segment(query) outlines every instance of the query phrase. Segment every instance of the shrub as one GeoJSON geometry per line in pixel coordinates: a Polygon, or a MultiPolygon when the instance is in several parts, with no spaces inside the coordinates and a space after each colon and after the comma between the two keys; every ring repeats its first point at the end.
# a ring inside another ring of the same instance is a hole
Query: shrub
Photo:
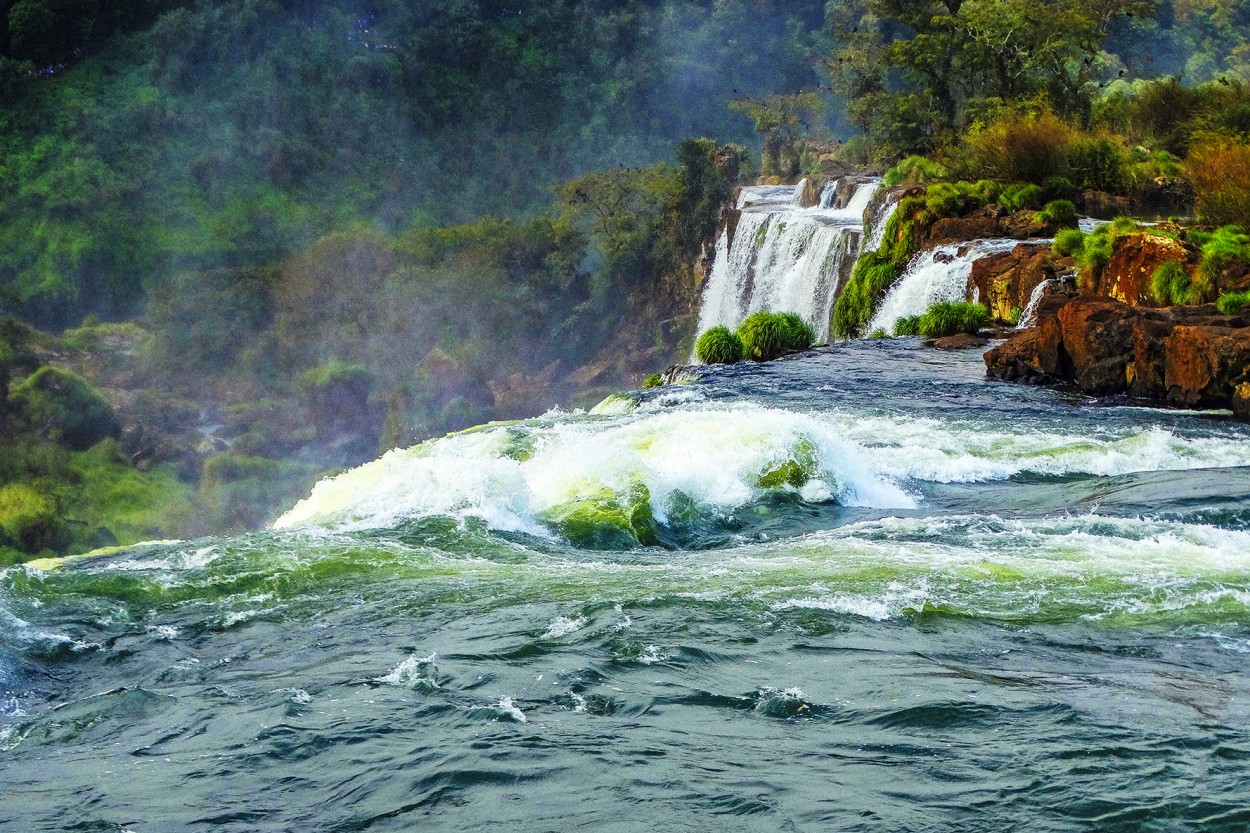
{"type": "Polygon", "coordinates": [[[642,389],[649,389],[663,385],[661,374],[657,373],[653,373],[645,378],[642,384],[642,389]]]}
{"type": "Polygon", "coordinates": [[[789,335],[787,321],[777,314],[761,311],[750,315],[739,327],[737,332],[743,347],[743,357],[756,361],[767,361],[775,358],[787,349],[789,335]]]}
{"type": "Polygon", "coordinates": [[[1064,199],[1050,201],[1039,214],[1039,218],[1042,222],[1055,225],[1070,230],[1078,227],[1078,219],[1075,207],[1071,201],[1064,199]]]}
{"type": "Polygon", "coordinates": [[[1052,245],[1052,252],[1061,257],[1078,256],[1084,248],[1086,236],[1080,229],[1064,229],[1058,232],[1052,245]]]}
{"type": "Polygon", "coordinates": [[[887,186],[893,186],[905,182],[922,184],[941,179],[947,175],[946,170],[939,164],[919,155],[914,155],[905,158],[885,173],[884,181],[887,186]]]}
{"type": "Polygon", "coordinates": [[[1068,147],[1067,164],[1073,181],[1079,188],[1120,193],[1124,184],[1124,154],[1120,147],[1110,139],[1105,137],[1079,137],[1068,147]]]}
{"type": "Polygon", "coordinates": [[[1207,238],[1201,247],[1202,259],[1195,273],[1193,282],[1195,287],[1193,303],[1199,303],[1207,300],[1214,296],[1221,279],[1224,270],[1234,261],[1250,262],[1250,235],[1246,234],[1240,226],[1228,225],[1218,229],[1207,238]]]}
{"type": "Polygon", "coordinates": [[[1184,167],[1195,191],[1195,211],[1202,221],[1216,225],[1237,224],[1250,229],[1250,143],[1235,140],[1219,139],[1192,148],[1184,167]]]}
{"type": "Polygon", "coordinates": [[[73,450],[83,450],[106,438],[120,433],[120,427],[111,404],[83,378],[69,371],[46,365],[15,386],[11,402],[23,415],[28,425],[34,430],[46,431],[55,442],[73,450]]]}
{"type": "Polygon", "coordinates": [[[799,351],[809,349],[816,341],[814,329],[808,324],[795,312],[777,313],[784,323],[785,342],[784,349],[799,351]]]}
{"type": "Polygon", "coordinates": [[[1036,209],[1041,206],[1042,196],[1042,189],[1036,185],[1016,183],[1005,187],[999,197],[1000,204],[1011,213],[1027,209],[1036,209]]]}
{"type": "Polygon", "coordinates": [[[1010,309],[1004,323],[1014,327],[1018,325],[1023,315],[1023,309],[1017,306],[1010,309]]]}
{"type": "Polygon", "coordinates": [[[1074,137],[1073,131],[1050,111],[1035,115],[1008,113],[998,116],[983,127],[975,128],[969,133],[968,142],[973,164],[984,176],[1015,182],[1039,183],[1065,168],[1069,147],[1074,137]]]}
{"type": "Polygon", "coordinates": [[[918,328],[920,336],[935,338],[962,333],[974,333],[985,324],[989,316],[988,308],[981,304],[964,302],[939,302],[932,305],[919,317],[918,328]]]}
{"type": "Polygon", "coordinates": [[[1043,181],[1042,186],[1045,196],[1052,199],[1069,199],[1073,197],[1078,190],[1071,180],[1066,177],[1057,175],[1048,177],[1043,181]]]}
{"type": "Polygon", "coordinates": [[[915,336],[920,334],[920,320],[921,316],[905,316],[898,319],[894,326],[893,335],[897,337],[904,336],[915,336]]]}
{"type": "Polygon", "coordinates": [[[889,336],[883,328],[877,327],[869,334],[868,338],[873,340],[885,338],[889,336]]]}
{"type": "Polygon", "coordinates": [[[1217,301],[1217,306],[1221,313],[1227,315],[1231,315],[1240,311],[1245,305],[1250,304],[1250,291],[1222,294],[1217,301]]]}
{"type": "Polygon", "coordinates": [[[1191,292],[1191,278],[1180,262],[1171,261],[1160,265],[1153,273],[1150,280],[1150,291],[1156,302],[1163,306],[1170,306],[1179,305],[1187,302],[1191,292]]]}
{"type": "Polygon", "coordinates": [[[699,338],[696,344],[696,354],[700,362],[707,364],[731,364],[739,361],[743,358],[744,350],[743,342],[737,334],[722,326],[717,326],[706,331],[699,338]]]}

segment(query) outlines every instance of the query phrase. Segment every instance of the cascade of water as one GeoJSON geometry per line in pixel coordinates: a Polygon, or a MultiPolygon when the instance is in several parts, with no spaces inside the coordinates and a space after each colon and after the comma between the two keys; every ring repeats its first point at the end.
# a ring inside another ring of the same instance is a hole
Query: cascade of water
{"type": "Polygon", "coordinates": [[[899,318],[922,314],[934,303],[942,301],[952,302],[966,300],[968,280],[975,261],[990,254],[1007,251],[1015,247],[1021,241],[1008,239],[987,239],[943,246],[916,255],[908,265],[902,276],[887,293],[868,327],[869,331],[882,330],[890,334],[899,318]]]}
{"type": "Polygon", "coordinates": [[[801,203],[803,195],[806,189],[807,179],[803,178],[794,188],[794,191],[790,201],[791,205],[796,208],[800,208],[802,207],[801,203]]]}
{"type": "Polygon", "coordinates": [[[827,210],[833,208],[836,197],[837,187],[839,180],[832,180],[823,187],[820,199],[819,208],[827,210]]]}
{"type": "Polygon", "coordinates": [[[1034,326],[1036,323],[1037,309],[1047,290],[1052,284],[1052,279],[1045,279],[1035,287],[1019,320],[1016,329],[1021,330],[1034,326]]]}
{"type": "Polygon", "coordinates": [[[895,199],[890,199],[878,206],[871,219],[868,237],[864,240],[863,252],[874,252],[879,250],[884,237],[885,229],[898,207],[899,202],[895,199]]]}
{"type": "MultiPolygon", "coordinates": [[[[803,186],[755,186],[744,188],[739,200],[741,213],[732,241],[726,231],[719,239],[711,272],[701,304],[698,328],[700,333],[719,324],[734,329],[751,313],[762,310],[796,312],[813,327],[819,341],[828,340],[830,325],[829,318],[841,274],[857,254],[861,243],[863,213],[880,183],[873,181],[859,184],[845,208],[798,208],[795,203],[803,186]]],[[[836,183],[822,190],[822,205],[827,199],[832,206],[836,183]]]]}

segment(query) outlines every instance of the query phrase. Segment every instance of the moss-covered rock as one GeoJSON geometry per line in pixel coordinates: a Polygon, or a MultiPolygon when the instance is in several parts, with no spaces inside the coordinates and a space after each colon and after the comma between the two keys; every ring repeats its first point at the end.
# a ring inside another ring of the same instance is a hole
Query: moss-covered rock
{"type": "Polygon", "coordinates": [[[544,514],[543,520],[550,524],[574,546],[587,549],[604,550],[657,545],[659,541],[656,522],[651,508],[649,491],[644,484],[634,484],[625,494],[618,494],[606,489],[585,497],[555,507],[544,514]]]}
{"type": "Polygon", "coordinates": [[[72,540],[71,532],[61,516],[55,498],[27,483],[11,483],[0,487],[0,547],[9,547],[31,556],[44,551],[62,551],[69,546],[72,540]]]}
{"type": "Polygon", "coordinates": [[[818,468],[815,449],[808,441],[801,441],[785,459],[770,466],[758,475],[756,485],[763,488],[778,488],[785,486],[800,488],[816,475],[818,468]]]}
{"type": "Polygon", "coordinates": [[[104,439],[120,434],[120,426],[112,405],[82,377],[61,368],[46,366],[41,368],[15,386],[10,404],[18,412],[29,430],[36,432],[69,449],[84,450],[104,439]]]}

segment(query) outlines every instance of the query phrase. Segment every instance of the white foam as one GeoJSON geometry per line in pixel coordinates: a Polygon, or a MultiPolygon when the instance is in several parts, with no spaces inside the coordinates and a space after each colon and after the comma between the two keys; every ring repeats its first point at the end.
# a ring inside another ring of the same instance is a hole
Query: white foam
{"type": "Polygon", "coordinates": [[[494,706],[503,712],[510,719],[523,724],[528,723],[527,716],[516,706],[512,697],[508,696],[503,696],[494,706]]]}
{"type": "Polygon", "coordinates": [[[394,667],[384,676],[377,678],[376,682],[406,687],[411,687],[420,683],[438,689],[436,661],[438,652],[433,652],[426,656],[410,655],[394,667]]]}
{"type": "Polygon", "coordinates": [[[565,617],[561,616],[556,618],[542,635],[541,639],[552,639],[562,637],[581,629],[588,623],[588,619],[582,616],[571,617],[565,617]]]}

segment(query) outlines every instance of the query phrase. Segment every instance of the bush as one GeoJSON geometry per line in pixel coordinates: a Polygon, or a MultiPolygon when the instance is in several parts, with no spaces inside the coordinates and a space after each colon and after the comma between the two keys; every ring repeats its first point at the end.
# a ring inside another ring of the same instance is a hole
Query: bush
{"type": "Polygon", "coordinates": [[[981,304],[964,302],[939,302],[932,305],[919,318],[918,326],[919,334],[928,338],[937,338],[962,333],[974,333],[984,326],[989,316],[988,308],[981,304]]]}
{"type": "Polygon", "coordinates": [[[1084,248],[1086,236],[1080,229],[1064,229],[1058,232],[1052,245],[1052,253],[1062,257],[1074,257],[1079,255],[1084,248]]]}
{"type": "Polygon", "coordinates": [[[1242,310],[1243,307],[1250,303],[1250,291],[1222,294],[1217,301],[1217,306],[1221,313],[1228,315],[1232,315],[1242,310]]]}
{"type": "Polygon", "coordinates": [[[1119,193],[1124,187],[1124,154],[1120,147],[1110,139],[1105,137],[1078,137],[1068,149],[1067,165],[1075,185],[1081,189],[1091,189],[1119,193]]]}
{"type": "Polygon", "coordinates": [[[916,336],[920,334],[920,320],[921,316],[905,316],[898,319],[894,326],[893,335],[897,337],[906,336],[916,336]]]}
{"type": "Polygon", "coordinates": [[[777,357],[787,349],[790,337],[787,320],[773,313],[760,311],[751,315],[740,325],[737,332],[743,347],[743,357],[756,361],[767,361],[777,357]]]}
{"type": "Polygon", "coordinates": [[[642,389],[646,390],[656,387],[662,386],[663,382],[661,374],[657,373],[653,373],[645,378],[642,384],[642,389]]]}
{"type": "Polygon", "coordinates": [[[699,338],[696,344],[696,354],[700,362],[707,364],[730,364],[740,361],[744,354],[744,346],[740,336],[723,326],[717,326],[706,331],[699,338]]]}
{"type": "Polygon", "coordinates": [[[1070,201],[1065,199],[1050,201],[1039,214],[1039,218],[1042,222],[1070,230],[1078,227],[1078,218],[1074,204],[1070,201]]]}
{"type": "Polygon", "coordinates": [[[942,179],[948,172],[939,164],[919,155],[914,155],[905,158],[885,173],[884,181],[886,186],[894,186],[905,182],[922,184],[942,179]]]}
{"type": "Polygon", "coordinates": [[[1074,137],[1073,131],[1053,113],[1048,111],[1037,115],[1025,115],[1010,113],[999,116],[983,127],[975,128],[969,133],[968,142],[973,164],[984,176],[1012,182],[1039,183],[1065,169],[1069,149],[1074,137]]]}
{"type": "Polygon", "coordinates": [[[1057,175],[1048,177],[1043,181],[1042,186],[1045,196],[1052,199],[1070,199],[1074,196],[1078,190],[1071,180],[1066,177],[1057,175]]]}
{"type": "Polygon", "coordinates": [[[120,427],[111,404],[83,378],[67,370],[46,365],[15,386],[11,400],[32,430],[47,432],[52,441],[74,450],[83,450],[106,438],[120,434],[120,427]]]}
{"type": "Polygon", "coordinates": [[[1019,211],[1027,209],[1038,209],[1042,203],[1042,189],[1036,185],[1016,183],[1005,187],[1000,194],[999,200],[1002,207],[1013,213],[1019,211]]]}
{"type": "Polygon", "coordinates": [[[808,324],[795,312],[777,313],[784,323],[785,337],[785,349],[797,351],[807,350],[815,344],[816,338],[814,329],[808,324]]]}
{"type": "Polygon", "coordinates": [[[1171,261],[1160,265],[1153,273],[1150,280],[1150,291],[1157,304],[1164,306],[1173,306],[1187,303],[1191,293],[1191,278],[1180,262],[1171,261]]]}
{"type": "Polygon", "coordinates": [[[1250,142],[1221,139],[1200,145],[1192,149],[1184,167],[1195,191],[1195,211],[1202,221],[1215,225],[1237,224],[1250,229],[1250,142]]]}
{"type": "Polygon", "coordinates": [[[1228,225],[1218,229],[1207,237],[1201,248],[1202,260],[1194,275],[1195,299],[1190,303],[1199,303],[1207,300],[1214,296],[1220,283],[1224,270],[1235,261],[1250,262],[1250,237],[1238,225],[1228,225]]]}

